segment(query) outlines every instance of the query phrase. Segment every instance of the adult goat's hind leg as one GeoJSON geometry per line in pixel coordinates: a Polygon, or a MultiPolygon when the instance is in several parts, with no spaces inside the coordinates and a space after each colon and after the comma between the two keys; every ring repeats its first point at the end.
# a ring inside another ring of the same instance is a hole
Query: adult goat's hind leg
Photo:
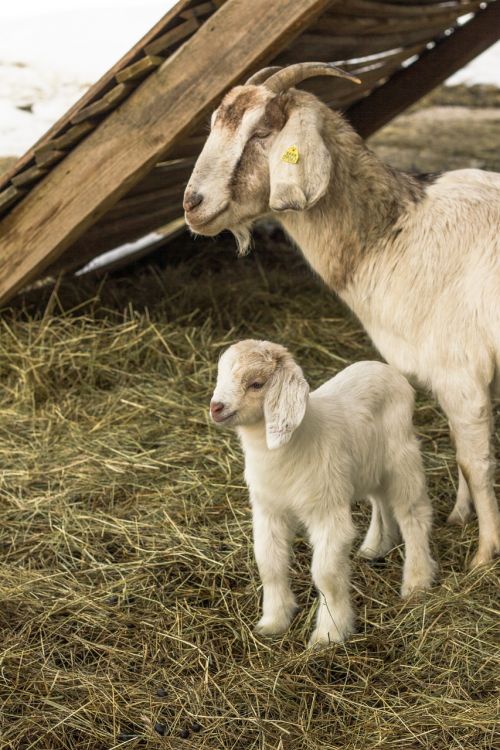
{"type": "Polygon", "coordinates": [[[500,516],[493,486],[494,466],[493,448],[491,439],[492,427],[492,414],[489,393],[479,385],[474,383],[466,390],[462,381],[460,391],[450,392],[448,388],[445,393],[440,393],[440,401],[449,418],[456,445],[457,461],[468,485],[477,515],[479,527],[479,541],[478,550],[471,562],[471,568],[487,563],[500,553],[500,516]]]}
{"type": "MultiPolygon", "coordinates": [[[[456,500],[453,509],[449,515],[447,521],[448,524],[461,526],[468,522],[473,514],[474,506],[467,481],[460,466],[458,466],[458,487],[456,500]]],[[[450,424],[450,429],[454,443],[456,444],[453,436],[453,432],[450,424]]]]}

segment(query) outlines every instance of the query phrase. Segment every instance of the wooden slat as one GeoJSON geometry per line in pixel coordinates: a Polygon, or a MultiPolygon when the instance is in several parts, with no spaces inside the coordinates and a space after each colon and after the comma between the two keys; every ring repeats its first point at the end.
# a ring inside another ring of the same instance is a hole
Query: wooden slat
{"type": "Polygon", "coordinates": [[[41,168],[47,168],[59,162],[66,156],[67,152],[62,150],[46,150],[36,154],[35,158],[36,160],[36,164],[41,168]]]}
{"type": "Polygon", "coordinates": [[[189,178],[194,164],[195,157],[172,163],[173,164],[165,163],[157,165],[152,171],[127,194],[126,198],[130,196],[139,195],[158,189],[176,184],[182,185],[182,191],[189,178]]]}
{"type": "Polygon", "coordinates": [[[39,167],[40,166],[35,166],[25,170],[12,178],[12,184],[17,187],[26,186],[38,181],[40,179],[46,174],[46,170],[39,167]]]}
{"type": "Polygon", "coordinates": [[[500,39],[500,2],[493,2],[484,10],[479,11],[472,20],[456,30],[453,34],[439,41],[433,49],[425,51],[414,64],[398,72],[385,84],[377,89],[367,98],[354,105],[346,113],[349,120],[363,137],[369,136],[438,85],[500,39]]]}
{"type": "Polygon", "coordinates": [[[161,209],[153,214],[128,219],[126,229],[122,227],[120,222],[115,221],[111,224],[97,224],[83,237],[73,244],[69,250],[46,270],[46,275],[58,275],[61,271],[68,273],[81,268],[95,257],[122,245],[136,240],[151,232],[155,231],[167,223],[183,216],[182,208],[177,207],[161,209]]]}
{"type": "Polygon", "coordinates": [[[147,213],[175,203],[175,205],[182,206],[183,187],[181,183],[171,185],[162,187],[124,198],[120,201],[106,214],[105,218],[111,221],[115,219],[120,219],[126,216],[136,215],[140,213],[147,213]]]}
{"type": "Polygon", "coordinates": [[[120,83],[111,89],[100,99],[79,111],[71,119],[71,123],[75,125],[90,118],[103,115],[115,108],[122,100],[128,96],[133,89],[133,85],[125,83],[120,83]]]}
{"type": "Polygon", "coordinates": [[[370,66],[362,66],[358,64],[358,69],[354,68],[353,73],[362,80],[361,86],[354,86],[350,83],[341,79],[323,78],[312,79],[301,86],[320,98],[332,108],[342,109],[347,105],[365,97],[368,91],[372,89],[378,82],[382,82],[399,69],[402,62],[421,52],[426,47],[422,45],[415,45],[385,58],[381,61],[374,63],[370,66]]]}
{"type": "Polygon", "coordinates": [[[111,260],[98,268],[87,271],[84,275],[101,276],[128,266],[143,258],[164,246],[173,239],[177,237],[186,231],[186,225],[182,217],[169,222],[166,226],[158,228],[159,233],[163,236],[157,240],[152,242],[146,246],[119,258],[111,260]]]}
{"type": "MultiPolygon", "coordinates": [[[[347,13],[352,16],[367,17],[390,17],[388,18],[415,16],[420,17],[423,15],[438,15],[442,13],[444,9],[442,2],[434,2],[426,3],[421,0],[419,3],[403,3],[399,4],[386,2],[374,2],[371,0],[348,0],[348,2],[328,9],[327,14],[332,16],[343,15],[347,13]],[[421,8],[425,3],[425,9],[421,8]]],[[[462,11],[462,6],[457,2],[455,5],[458,16],[469,11],[467,9],[462,11]]],[[[468,8],[471,4],[477,8],[480,4],[480,0],[475,3],[467,3],[468,8]]],[[[449,6],[450,9],[454,6],[449,6]]]]}
{"type": "Polygon", "coordinates": [[[228,88],[238,81],[251,67],[268,60],[278,52],[328,6],[328,0],[275,0],[271,3],[267,0],[232,0],[220,8],[175,54],[168,58],[155,75],[145,80],[120,107],[119,111],[114,111],[45,178],[1,223],[0,301],[4,301],[35,277],[91,226],[162,158],[180,142],[228,88]],[[222,40],[225,54],[220,54],[222,40]]]}
{"type": "Polygon", "coordinates": [[[74,126],[65,131],[62,135],[39,147],[35,148],[34,152],[35,156],[41,155],[48,152],[58,150],[63,151],[77,143],[85,136],[95,128],[95,123],[91,121],[87,121],[74,126]]]}
{"type": "Polygon", "coordinates": [[[214,2],[202,2],[195,6],[188,9],[180,14],[183,18],[199,17],[209,15],[215,11],[217,7],[214,2]]]}
{"type": "Polygon", "coordinates": [[[181,185],[182,192],[186,184],[192,171],[195,160],[193,157],[189,159],[183,159],[178,166],[170,167],[170,164],[157,164],[153,170],[127,193],[126,198],[136,195],[141,195],[173,185],[181,185]]]}
{"type": "Polygon", "coordinates": [[[32,161],[34,157],[34,149],[46,143],[53,138],[57,137],[69,124],[74,114],[84,107],[92,103],[97,99],[102,97],[105,92],[115,84],[115,75],[121,70],[135,61],[143,55],[143,51],[146,45],[160,34],[185,10],[189,8],[190,0],[179,0],[176,4],[110,69],[36,142],[33,147],[22,156],[10,169],[0,176],[0,189],[10,181],[11,177],[32,161]]]}
{"type": "Polygon", "coordinates": [[[0,193],[0,213],[1,213],[8,209],[11,205],[15,203],[24,195],[25,191],[18,188],[13,185],[11,185],[0,193]]]}
{"type": "Polygon", "coordinates": [[[352,57],[361,57],[384,52],[386,50],[409,46],[421,42],[428,42],[444,31],[444,27],[438,26],[431,30],[419,30],[398,34],[394,34],[370,36],[322,36],[305,33],[284,53],[278,58],[277,64],[288,65],[299,59],[301,60],[314,59],[325,61],[345,59],[352,57]]]}
{"type": "MultiPolygon", "coordinates": [[[[372,35],[383,35],[417,30],[424,31],[429,30],[431,31],[437,27],[447,27],[455,24],[458,15],[456,11],[427,16],[423,10],[420,16],[397,18],[361,18],[349,16],[328,17],[324,16],[307,31],[314,34],[340,36],[345,35],[357,36],[372,35]]],[[[478,5],[470,6],[475,9],[478,5]]]]}
{"type": "Polygon", "coordinates": [[[145,47],[145,52],[149,55],[156,55],[164,52],[173,45],[184,39],[196,31],[200,24],[196,17],[194,17],[187,20],[182,24],[168,31],[156,39],[145,47]]]}
{"type": "Polygon", "coordinates": [[[147,55],[129,66],[120,71],[115,77],[117,82],[121,83],[131,81],[140,80],[146,76],[161,65],[164,60],[165,59],[157,55],[147,55]]]}

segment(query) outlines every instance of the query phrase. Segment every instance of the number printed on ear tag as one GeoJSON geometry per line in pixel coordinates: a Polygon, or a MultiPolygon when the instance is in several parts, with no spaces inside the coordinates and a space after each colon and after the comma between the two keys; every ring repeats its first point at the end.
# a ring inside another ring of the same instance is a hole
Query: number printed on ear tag
{"type": "Polygon", "coordinates": [[[285,162],[290,164],[294,164],[298,163],[299,159],[299,154],[298,149],[296,145],[292,145],[282,154],[281,160],[285,162]]]}

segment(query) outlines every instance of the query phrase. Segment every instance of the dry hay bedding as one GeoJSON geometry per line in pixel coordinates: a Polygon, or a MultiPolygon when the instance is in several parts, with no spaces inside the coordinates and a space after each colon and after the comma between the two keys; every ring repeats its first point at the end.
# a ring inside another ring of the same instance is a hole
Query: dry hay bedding
{"type": "MultiPolygon", "coordinates": [[[[239,262],[220,241],[200,250],[201,258],[162,269],[154,265],[98,284],[66,282],[46,306],[33,306],[32,299],[4,315],[0,333],[1,369],[0,459],[2,467],[0,596],[3,649],[1,660],[1,746],[7,748],[89,748],[140,747],[353,749],[384,748],[492,748],[497,714],[495,679],[496,578],[494,565],[474,573],[463,572],[476,542],[477,528],[451,529],[443,525],[455,491],[455,466],[444,418],[431,401],[419,398],[416,417],[437,517],[432,541],[441,564],[440,583],[424,600],[412,606],[400,600],[401,550],[395,550],[381,568],[354,559],[353,593],[359,617],[359,632],[349,643],[312,653],[303,648],[311,625],[312,592],[307,543],[299,539],[293,564],[294,585],[302,608],[289,633],[272,643],[253,634],[259,606],[259,586],[251,548],[251,522],[237,440],[209,426],[206,412],[219,352],[231,342],[243,336],[266,337],[286,343],[301,362],[313,387],[353,360],[376,356],[358,324],[283,246],[276,257],[257,253],[239,262]]],[[[355,513],[360,530],[367,525],[367,508],[355,513]]]]}

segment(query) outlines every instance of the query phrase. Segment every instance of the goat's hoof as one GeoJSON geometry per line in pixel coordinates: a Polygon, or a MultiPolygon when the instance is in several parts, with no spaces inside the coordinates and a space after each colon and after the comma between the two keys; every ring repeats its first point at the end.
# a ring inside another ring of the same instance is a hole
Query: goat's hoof
{"type": "Polygon", "coordinates": [[[368,561],[378,564],[382,562],[385,558],[400,542],[396,540],[387,540],[386,542],[376,546],[371,546],[363,544],[358,551],[358,556],[368,561]]]}
{"type": "Polygon", "coordinates": [[[461,510],[453,509],[449,515],[447,519],[447,524],[455,526],[463,526],[467,524],[473,517],[473,513],[472,509],[465,510],[461,510]]]}
{"type": "Polygon", "coordinates": [[[496,558],[500,556],[500,548],[495,545],[491,545],[484,549],[479,549],[472,559],[469,566],[470,570],[474,570],[482,566],[487,565],[493,562],[496,558]]]}
{"type": "Polygon", "coordinates": [[[330,645],[343,643],[346,640],[355,632],[353,627],[346,627],[339,632],[336,628],[335,632],[331,631],[325,631],[322,629],[315,629],[312,634],[308,642],[308,648],[317,650],[330,645]]]}
{"type": "Polygon", "coordinates": [[[421,598],[431,589],[433,581],[433,577],[426,577],[421,579],[409,582],[403,582],[401,589],[401,599],[416,599],[421,598]]]}
{"type": "Polygon", "coordinates": [[[254,629],[254,632],[259,635],[267,637],[283,635],[287,631],[290,625],[290,620],[285,621],[283,620],[272,620],[268,618],[262,618],[257,624],[254,629]]]}

